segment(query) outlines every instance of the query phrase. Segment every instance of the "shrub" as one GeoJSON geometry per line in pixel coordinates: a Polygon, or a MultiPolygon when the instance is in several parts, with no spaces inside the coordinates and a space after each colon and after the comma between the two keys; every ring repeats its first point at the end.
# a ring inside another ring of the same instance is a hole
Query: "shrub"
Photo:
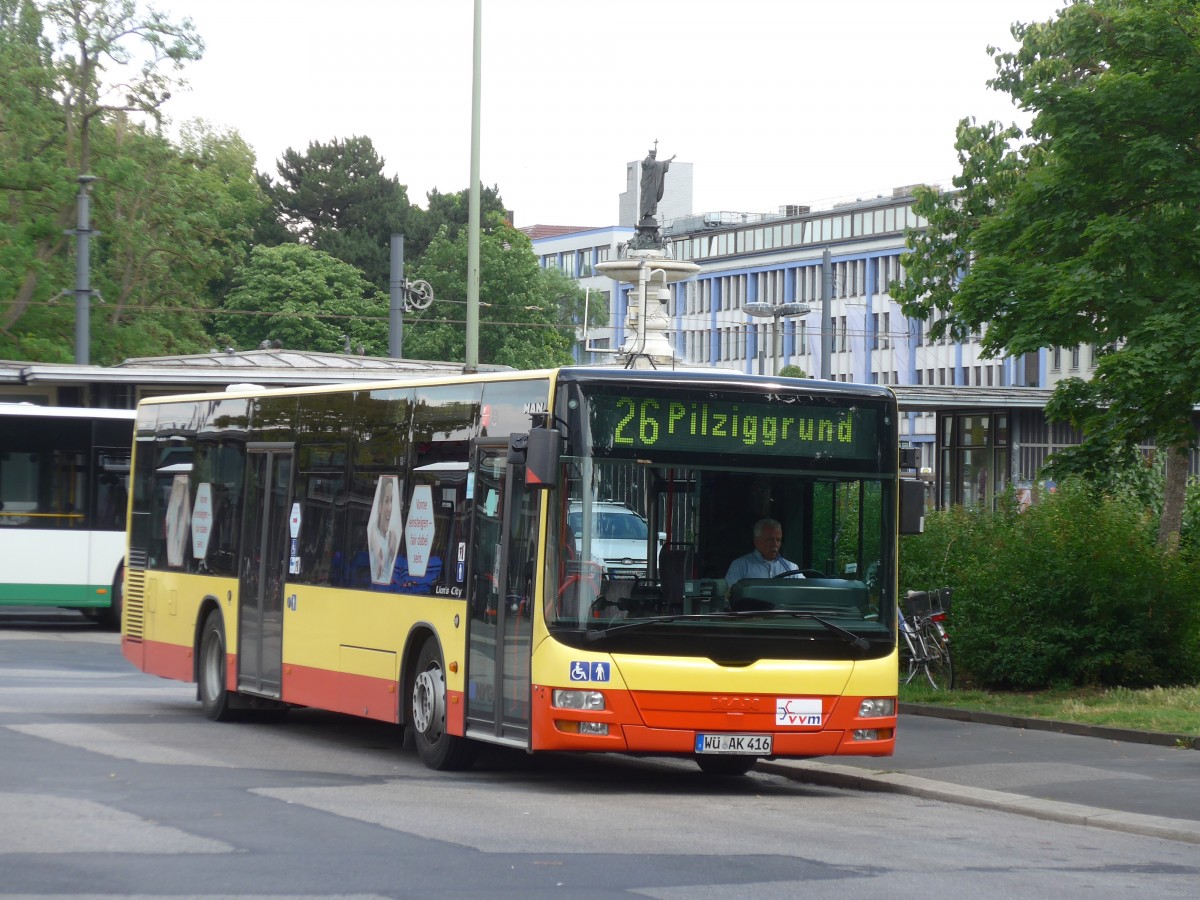
{"type": "Polygon", "coordinates": [[[1031,689],[1057,685],[1118,685],[1131,687],[1194,682],[1200,675],[1200,571],[1196,552],[1190,546],[1171,556],[1155,547],[1156,519],[1136,500],[1105,496],[1078,483],[1068,483],[1033,507],[1019,513],[1010,493],[994,511],[951,509],[928,515],[925,534],[904,537],[901,552],[901,589],[923,589],[947,585],[954,589],[950,631],[957,669],[969,680],[988,688],[1031,689]]]}

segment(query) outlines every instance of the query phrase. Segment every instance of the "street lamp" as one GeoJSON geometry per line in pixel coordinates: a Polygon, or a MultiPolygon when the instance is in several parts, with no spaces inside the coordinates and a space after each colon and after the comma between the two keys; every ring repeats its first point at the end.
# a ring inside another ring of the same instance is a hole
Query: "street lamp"
{"type": "Polygon", "coordinates": [[[779,368],[779,360],[782,355],[782,349],[778,344],[780,318],[798,316],[806,314],[811,310],[806,304],[793,302],[780,304],[774,304],[763,302],[752,302],[743,304],[743,310],[753,317],[773,319],[771,348],[773,357],[773,374],[778,374],[779,368]]]}

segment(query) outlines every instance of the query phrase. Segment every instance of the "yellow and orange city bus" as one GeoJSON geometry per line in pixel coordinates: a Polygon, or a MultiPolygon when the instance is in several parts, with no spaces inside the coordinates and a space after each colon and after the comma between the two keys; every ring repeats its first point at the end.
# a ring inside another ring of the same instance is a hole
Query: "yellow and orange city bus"
{"type": "Polygon", "coordinates": [[[621,752],[689,757],[710,774],[744,774],[758,758],[892,754],[896,720],[896,573],[900,491],[896,401],[886,388],[717,372],[567,368],[375,384],[145,399],[137,413],[122,648],[142,671],[195,683],[203,711],[216,720],[309,706],[392,722],[411,728],[422,760],[433,768],[464,768],[481,742],[540,750],[621,752]],[[798,570],[727,583],[730,561],[753,550],[754,526],[766,517],[783,525],[782,556],[798,570]]]}

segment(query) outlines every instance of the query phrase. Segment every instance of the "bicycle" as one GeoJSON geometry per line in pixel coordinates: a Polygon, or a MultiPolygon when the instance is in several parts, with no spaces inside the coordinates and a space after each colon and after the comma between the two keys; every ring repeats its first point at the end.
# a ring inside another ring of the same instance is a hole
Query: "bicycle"
{"type": "Polygon", "coordinates": [[[944,588],[936,591],[909,591],[905,596],[905,610],[899,618],[900,679],[902,684],[910,684],[920,675],[936,690],[950,690],[954,685],[954,670],[948,637],[944,624],[949,611],[951,589],[944,588]]]}

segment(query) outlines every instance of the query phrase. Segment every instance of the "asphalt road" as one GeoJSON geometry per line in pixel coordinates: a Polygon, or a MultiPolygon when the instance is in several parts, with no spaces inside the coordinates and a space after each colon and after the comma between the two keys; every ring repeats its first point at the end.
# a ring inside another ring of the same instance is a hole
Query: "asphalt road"
{"type": "Polygon", "coordinates": [[[898,792],[1015,812],[1035,817],[1200,843],[1200,752],[1189,748],[1151,744],[1138,740],[1118,740],[1104,736],[1059,733],[1049,730],[958,721],[947,718],[910,714],[900,716],[896,754],[889,759],[845,758],[798,763],[768,762],[759,765],[815,783],[898,792]]]}
{"type": "Polygon", "coordinates": [[[210,723],[200,715],[192,687],[135,672],[116,652],[117,637],[81,622],[16,622],[0,617],[0,896],[390,896],[754,898],[963,895],[993,899],[1087,893],[1095,900],[1133,896],[1192,897],[1200,875],[1194,847],[1180,839],[1069,825],[1022,810],[979,810],[961,798],[983,789],[1011,799],[1037,779],[1016,782],[1001,743],[963,784],[949,779],[955,768],[945,746],[960,723],[904,716],[902,753],[891,761],[767,763],[743,779],[708,779],[686,761],[487,752],[472,773],[434,773],[398,746],[396,728],[312,710],[297,711],[278,725],[210,723]],[[935,800],[835,784],[844,769],[861,779],[916,778],[948,794],[935,800]],[[874,773],[893,765],[921,775],[874,773]]]}

